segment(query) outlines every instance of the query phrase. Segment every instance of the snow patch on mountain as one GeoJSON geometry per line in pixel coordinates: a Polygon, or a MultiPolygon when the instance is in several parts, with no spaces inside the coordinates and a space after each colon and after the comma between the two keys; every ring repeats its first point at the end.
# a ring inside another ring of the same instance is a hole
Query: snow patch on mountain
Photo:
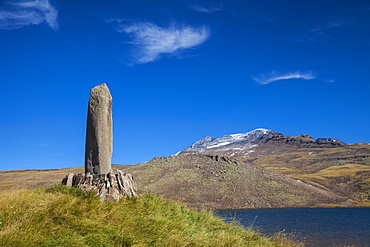
{"type": "Polygon", "coordinates": [[[230,144],[232,142],[225,141],[227,142],[223,142],[209,146],[206,147],[207,149],[214,148],[226,145],[230,144]]]}

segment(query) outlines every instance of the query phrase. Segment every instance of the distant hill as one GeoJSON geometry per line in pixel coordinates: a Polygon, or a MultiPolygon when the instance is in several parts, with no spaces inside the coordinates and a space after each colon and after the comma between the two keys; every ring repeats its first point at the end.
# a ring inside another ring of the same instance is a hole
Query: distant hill
{"type": "Polygon", "coordinates": [[[358,144],[346,144],[337,139],[327,138],[319,138],[315,141],[310,135],[288,136],[265,129],[257,129],[250,132],[223,136],[218,139],[208,136],[194,143],[188,148],[176,154],[178,156],[185,156],[190,154],[217,155],[232,158],[239,161],[243,161],[278,172],[279,173],[307,183],[329,189],[343,196],[350,197],[363,205],[370,206],[370,144],[366,143],[358,144]]]}
{"type": "Polygon", "coordinates": [[[192,207],[199,208],[224,209],[261,208],[308,207],[323,206],[327,204],[333,204],[345,206],[352,205],[346,200],[349,198],[339,196],[331,191],[323,188],[319,188],[285,176],[255,165],[230,159],[225,157],[209,155],[182,155],[178,156],[156,158],[146,163],[133,166],[126,167],[125,170],[133,174],[138,184],[138,188],[144,192],[148,192],[160,195],[165,198],[183,202],[192,207]]]}

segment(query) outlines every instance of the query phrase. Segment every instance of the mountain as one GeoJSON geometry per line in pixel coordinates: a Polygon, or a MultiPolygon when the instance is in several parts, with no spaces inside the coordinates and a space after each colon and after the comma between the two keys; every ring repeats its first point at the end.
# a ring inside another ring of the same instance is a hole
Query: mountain
{"type": "Polygon", "coordinates": [[[141,192],[147,192],[157,194],[167,199],[183,202],[194,208],[223,209],[264,208],[309,207],[322,206],[332,204],[343,206],[349,206],[353,204],[346,197],[340,196],[327,189],[313,186],[252,164],[216,155],[202,155],[191,154],[176,156],[155,158],[148,162],[132,166],[127,166],[124,170],[133,174],[141,192]]]}
{"type": "Polygon", "coordinates": [[[328,138],[319,138],[315,140],[311,136],[303,134],[298,136],[288,136],[266,129],[257,129],[250,132],[223,136],[220,138],[215,138],[208,136],[194,143],[186,149],[176,154],[178,156],[182,156],[198,154],[205,155],[217,155],[234,159],[238,161],[242,161],[272,170],[295,179],[317,186],[321,186],[329,189],[343,196],[347,196],[356,201],[370,203],[370,144],[366,143],[358,144],[346,144],[338,139],[328,138]]]}
{"type": "Polygon", "coordinates": [[[281,133],[277,133],[271,130],[265,129],[257,129],[250,132],[223,136],[217,139],[211,136],[207,136],[194,143],[188,148],[176,154],[176,155],[197,154],[221,154],[230,157],[239,157],[243,156],[248,157],[254,157],[260,154],[252,154],[259,150],[260,146],[264,147],[268,144],[279,145],[279,146],[287,144],[291,146],[293,145],[297,145],[301,147],[332,147],[345,146],[346,144],[337,139],[327,138],[321,138],[314,140],[310,135],[302,135],[294,137],[281,135],[281,133]]]}

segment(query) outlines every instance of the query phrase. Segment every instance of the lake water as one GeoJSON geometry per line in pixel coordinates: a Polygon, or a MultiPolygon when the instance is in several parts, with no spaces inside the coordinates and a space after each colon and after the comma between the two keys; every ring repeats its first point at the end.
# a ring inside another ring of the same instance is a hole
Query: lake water
{"type": "Polygon", "coordinates": [[[370,246],[370,208],[298,208],[294,209],[273,209],[251,210],[219,210],[215,214],[222,217],[226,220],[235,220],[239,222],[247,228],[251,227],[264,235],[271,236],[273,233],[281,231],[298,234],[298,238],[309,246],[333,246],[337,245],[344,246],[344,244],[348,246],[352,245],[359,246],[370,246]]]}

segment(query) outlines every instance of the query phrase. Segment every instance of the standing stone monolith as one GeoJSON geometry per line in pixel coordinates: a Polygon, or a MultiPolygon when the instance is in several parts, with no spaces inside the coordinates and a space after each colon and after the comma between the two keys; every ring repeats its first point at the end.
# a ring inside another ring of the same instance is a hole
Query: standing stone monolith
{"type": "Polygon", "coordinates": [[[98,197],[103,201],[117,201],[123,197],[131,197],[138,196],[137,191],[137,186],[132,175],[117,169],[114,173],[111,168],[112,146],[112,97],[106,84],[102,84],[91,89],[88,108],[85,157],[85,174],[79,173],[77,174],[71,173],[63,177],[62,184],[71,187],[79,188],[88,191],[96,191],[98,197]]]}
{"type": "Polygon", "coordinates": [[[101,177],[111,172],[112,142],[112,98],[109,89],[105,83],[95,87],[90,90],[90,97],[88,107],[85,155],[85,174],[89,173],[93,175],[94,179],[101,177]]]}

